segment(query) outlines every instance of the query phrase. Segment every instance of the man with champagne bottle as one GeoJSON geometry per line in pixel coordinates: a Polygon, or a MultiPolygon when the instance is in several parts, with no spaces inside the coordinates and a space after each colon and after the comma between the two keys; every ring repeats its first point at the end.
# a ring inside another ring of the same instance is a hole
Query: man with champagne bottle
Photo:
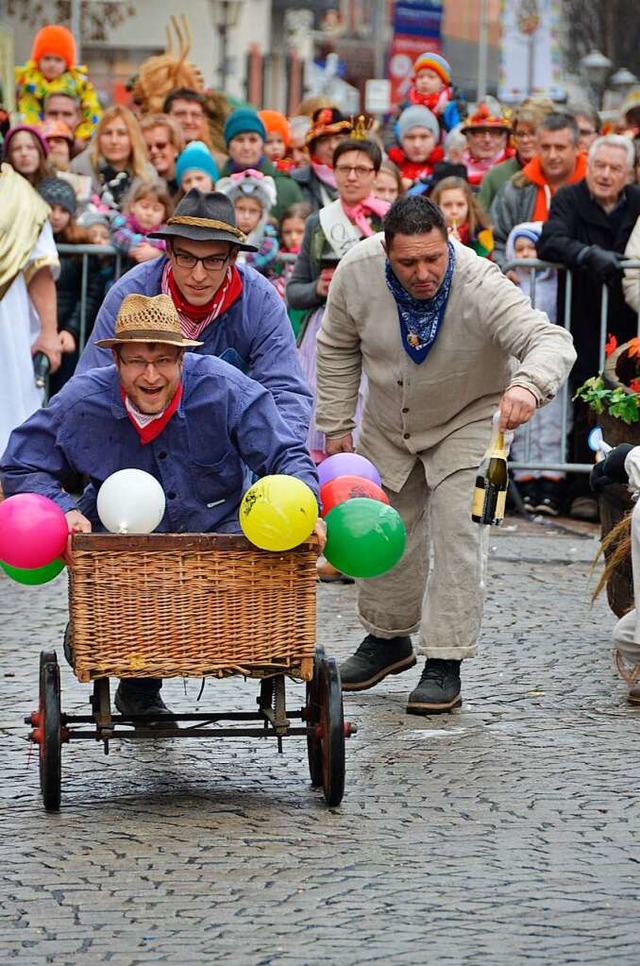
{"type": "Polygon", "coordinates": [[[318,341],[317,358],[318,395],[316,425],[327,436],[327,453],[352,451],[355,408],[362,370],[368,378],[368,390],[360,430],[358,450],[378,466],[389,501],[401,514],[407,529],[407,546],[399,565],[382,577],[358,582],[358,614],[367,634],[357,650],[340,668],[343,690],[363,690],[416,664],[410,634],[418,633],[418,653],[427,658],[421,679],[409,698],[406,712],[423,715],[449,711],[461,703],[460,661],[475,656],[482,615],[484,588],[480,529],[471,514],[474,485],[491,433],[491,419],[499,407],[498,431],[518,428],[555,396],[576,358],[569,332],[551,323],[492,263],[449,239],[443,215],[435,204],[423,196],[405,196],[394,203],[384,221],[384,232],[358,243],[343,259],[334,276],[318,341]]]}

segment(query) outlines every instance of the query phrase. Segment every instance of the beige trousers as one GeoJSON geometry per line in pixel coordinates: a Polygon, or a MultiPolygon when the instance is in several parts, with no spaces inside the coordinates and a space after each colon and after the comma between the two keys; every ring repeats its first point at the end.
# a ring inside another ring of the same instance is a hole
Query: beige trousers
{"type": "Polygon", "coordinates": [[[360,620],[368,632],[386,639],[418,632],[417,652],[427,657],[461,660],[475,656],[483,609],[484,589],[483,575],[487,552],[481,553],[480,546],[489,544],[480,531],[485,530],[471,520],[472,493],[479,460],[474,467],[459,469],[429,486],[428,479],[432,466],[428,456],[419,454],[408,480],[399,492],[386,490],[391,505],[397,509],[407,528],[407,545],[401,561],[391,572],[379,578],[357,581],[357,603],[360,620]]]}

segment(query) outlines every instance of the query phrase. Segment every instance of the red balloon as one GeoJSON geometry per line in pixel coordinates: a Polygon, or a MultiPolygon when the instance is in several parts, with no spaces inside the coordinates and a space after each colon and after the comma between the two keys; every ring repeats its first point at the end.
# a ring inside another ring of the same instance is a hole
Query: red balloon
{"type": "Polygon", "coordinates": [[[389,500],[383,489],[371,480],[353,475],[345,475],[331,480],[323,485],[320,490],[320,498],[322,506],[321,516],[325,517],[334,507],[348,500],[356,498],[367,498],[379,501],[385,504],[389,504],[389,500]]]}

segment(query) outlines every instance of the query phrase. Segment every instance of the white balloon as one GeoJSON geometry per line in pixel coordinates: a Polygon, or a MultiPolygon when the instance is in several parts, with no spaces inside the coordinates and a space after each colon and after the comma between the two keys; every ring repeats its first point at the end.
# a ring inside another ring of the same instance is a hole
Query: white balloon
{"type": "Polygon", "coordinates": [[[100,487],[97,498],[97,510],[99,518],[107,530],[113,533],[128,534],[144,534],[153,532],[162,520],[165,509],[165,495],[159,482],[150,474],[142,470],[130,468],[118,471],[110,475],[100,487]]]}

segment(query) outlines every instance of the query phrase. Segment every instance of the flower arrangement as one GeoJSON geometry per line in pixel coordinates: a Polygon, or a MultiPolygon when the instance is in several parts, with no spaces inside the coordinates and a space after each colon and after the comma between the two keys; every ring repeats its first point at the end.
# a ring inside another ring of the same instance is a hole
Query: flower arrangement
{"type": "MultiPolygon", "coordinates": [[[[611,387],[606,385],[603,373],[586,380],[573,397],[581,399],[598,415],[605,413],[629,425],[640,421],[640,338],[634,338],[619,348],[624,350],[625,362],[623,374],[618,373],[622,385],[611,387]]],[[[605,348],[605,353],[607,360],[618,348],[616,337],[609,335],[605,348]]]]}

